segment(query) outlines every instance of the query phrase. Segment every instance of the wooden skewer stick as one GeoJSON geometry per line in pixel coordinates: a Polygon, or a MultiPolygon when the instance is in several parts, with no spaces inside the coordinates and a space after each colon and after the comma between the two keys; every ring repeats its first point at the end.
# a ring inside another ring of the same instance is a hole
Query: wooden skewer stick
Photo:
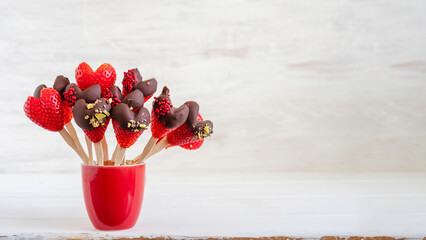
{"type": "Polygon", "coordinates": [[[75,129],[72,123],[73,122],[68,122],[65,126],[76,145],[79,150],[84,157],[83,163],[84,162],[85,164],[89,164],[89,157],[88,157],[86,152],[85,152],[83,147],[82,146],[75,129]]]}
{"type": "Polygon", "coordinates": [[[161,151],[167,147],[168,145],[167,137],[165,137],[159,141],[150,152],[147,156],[144,157],[141,161],[136,163],[137,164],[145,162],[146,160],[147,159],[153,155],[161,151]]]}
{"type": "Polygon", "coordinates": [[[149,140],[145,146],[143,151],[142,154],[138,155],[135,159],[132,160],[133,163],[138,162],[140,163],[144,158],[148,155],[155,145],[158,139],[152,136],[149,140]]]}
{"type": "Polygon", "coordinates": [[[126,159],[124,154],[122,162],[123,167],[124,166],[128,165],[126,163],[126,159]]]}
{"type": "Polygon", "coordinates": [[[84,164],[85,162],[85,156],[79,150],[74,141],[67,131],[64,129],[63,129],[59,131],[59,132],[62,137],[71,148],[79,155],[83,162],[84,164]]]}
{"type": "Polygon", "coordinates": [[[88,150],[89,156],[89,165],[94,165],[93,156],[93,148],[92,144],[93,145],[91,141],[90,141],[86,135],[85,134],[85,139],[88,150]]]}
{"type": "Polygon", "coordinates": [[[109,160],[108,151],[108,147],[105,136],[104,136],[102,140],[101,141],[103,153],[103,162],[105,162],[109,160]]]}
{"type": "Polygon", "coordinates": [[[117,153],[119,149],[119,144],[117,143],[111,158],[111,161],[115,161],[117,154],[117,153]]]}
{"type": "Polygon", "coordinates": [[[139,159],[140,157],[141,159],[142,154],[139,154],[138,156],[131,160],[129,164],[131,165],[136,163],[139,159]]]}
{"type": "Polygon", "coordinates": [[[103,166],[104,165],[103,156],[102,146],[101,141],[94,143],[94,145],[97,161],[99,166],[103,166]]]}
{"type": "Polygon", "coordinates": [[[121,149],[120,144],[117,143],[117,145],[115,145],[115,148],[113,153],[112,154],[111,160],[114,164],[114,165],[118,164],[116,163],[118,160],[117,156],[118,152],[120,152],[121,149]]]}
{"type": "Polygon", "coordinates": [[[117,150],[117,154],[115,159],[114,160],[114,166],[119,166],[124,158],[125,156],[125,155],[127,148],[123,148],[117,144],[119,149],[117,150]]]}

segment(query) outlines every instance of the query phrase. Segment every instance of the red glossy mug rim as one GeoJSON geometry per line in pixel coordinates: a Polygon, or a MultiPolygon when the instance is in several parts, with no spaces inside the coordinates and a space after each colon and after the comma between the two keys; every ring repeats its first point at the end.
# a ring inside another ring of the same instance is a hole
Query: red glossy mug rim
{"type": "Polygon", "coordinates": [[[90,165],[83,163],[80,164],[86,167],[91,167],[108,168],[119,168],[132,167],[145,165],[146,163],[137,164],[127,165],[123,166],[123,165],[118,166],[110,165],[101,165],[103,166],[95,165],[90,165]]]}

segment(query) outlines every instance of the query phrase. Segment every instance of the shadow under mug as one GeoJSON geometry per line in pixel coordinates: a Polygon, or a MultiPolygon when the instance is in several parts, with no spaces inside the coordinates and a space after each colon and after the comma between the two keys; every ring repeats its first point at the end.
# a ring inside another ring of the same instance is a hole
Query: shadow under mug
{"type": "Polygon", "coordinates": [[[84,199],[88,215],[94,227],[99,230],[122,230],[132,228],[136,223],[138,219],[142,205],[146,178],[145,175],[145,164],[132,165],[126,166],[96,166],[81,164],[82,176],[82,180],[84,199]]]}

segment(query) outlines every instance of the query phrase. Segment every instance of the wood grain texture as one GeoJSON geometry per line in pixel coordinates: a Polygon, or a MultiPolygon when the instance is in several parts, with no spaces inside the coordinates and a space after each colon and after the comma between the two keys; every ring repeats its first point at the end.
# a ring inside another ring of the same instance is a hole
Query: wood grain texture
{"type": "MultiPolygon", "coordinates": [[[[22,108],[25,99],[39,83],[52,84],[57,74],[63,74],[73,80],[74,70],[80,61],[85,61],[96,67],[106,61],[115,66],[119,76],[128,69],[138,67],[145,78],[156,77],[161,85],[169,85],[175,105],[179,105],[188,99],[200,102],[202,115],[215,122],[214,134],[199,151],[191,152],[180,149],[170,149],[153,157],[150,169],[161,171],[207,170],[242,171],[426,171],[426,165],[426,49],[423,45],[426,41],[426,5],[424,1],[339,1],[335,0],[315,1],[181,1],[58,1],[19,1],[5,0],[0,2],[0,80],[3,87],[0,91],[0,150],[4,164],[0,164],[0,172],[79,172],[79,158],[53,134],[40,129],[25,118],[22,108]]],[[[140,153],[150,135],[145,132],[140,140],[128,152],[129,159],[140,153]]],[[[111,127],[106,134],[111,147],[116,143],[111,127]]]]}
{"type": "MultiPolygon", "coordinates": [[[[326,236],[319,238],[298,238],[281,236],[261,237],[227,237],[221,238],[213,237],[193,237],[189,238],[179,237],[172,237],[168,236],[166,237],[136,237],[132,238],[122,237],[113,237],[108,239],[123,240],[172,240],[176,239],[178,240],[185,239],[198,240],[196,239],[209,240],[347,240],[406,240],[414,240],[418,239],[419,240],[423,238],[406,238],[384,237],[386,236],[378,237],[367,237],[353,236],[349,237],[331,236],[326,236]]],[[[32,234],[28,235],[24,235],[30,237],[38,239],[39,238],[46,238],[46,235],[39,235],[32,234]]],[[[0,238],[8,238],[13,239],[18,238],[18,236],[12,237],[4,236],[0,236],[0,238]]],[[[81,237],[77,240],[84,239],[93,239],[90,237],[81,237]]],[[[48,237],[52,237],[51,235],[48,237]]]]}

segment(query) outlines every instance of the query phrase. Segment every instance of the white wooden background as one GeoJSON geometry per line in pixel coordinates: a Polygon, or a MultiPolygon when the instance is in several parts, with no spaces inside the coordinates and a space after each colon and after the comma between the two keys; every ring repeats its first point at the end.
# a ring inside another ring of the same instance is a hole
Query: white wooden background
{"type": "MultiPolygon", "coordinates": [[[[214,136],[198,152],[190,152],[179,149],[168,150],[150,161],[151,171],[282,171],[307,170],[334,171],[379,171],[426,171],[426,1],[257,1],[82,1],[22,1],[2,0],[0,4],[0,73],[2,86],[0,94],[0,147],[1,157],[0,172],[79,172],[79,160],[57,134],[45,131],[31,123],[25,116],[22,109],[24,101],[39,83],[52,84],[57,74],[63,74],[73,80],[74,69],[83,60],[96,67],[106,61],[115,66],[121,82],[122,72],[137,66],[146,78],[157,77],[160,86],[169,85],[175,105],[191,100],[199,101],[204,118],[214,120],[214,136]]],[[[149,136],[148,131],[128,153],[133,157],[142,149],[149,136]]],[[[107,132],[111,149],[115,143],[112,128],[107,132]]]]}

